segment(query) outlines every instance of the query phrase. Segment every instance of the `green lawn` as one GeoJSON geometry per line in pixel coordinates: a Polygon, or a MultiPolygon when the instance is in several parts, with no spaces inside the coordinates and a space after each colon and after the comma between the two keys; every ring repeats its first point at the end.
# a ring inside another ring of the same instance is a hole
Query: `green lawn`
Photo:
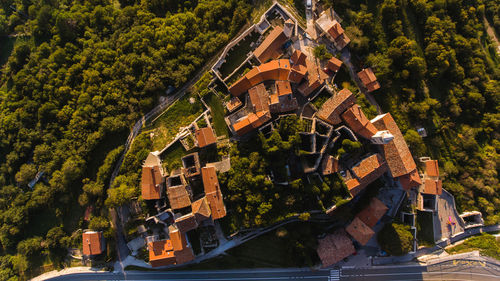
{"type": "Polygon", "coordinates": [[[155,121],[145,127],[145,132],[154,133],[153,142],[153,150],[162,150],[167,144],[173,140],[178,132],[180,127],[187,126],[197,118],[203,111],[203,107],[198,97],[199,96],[187,94],[177,101],[171,106],[155,121]],[[194,98],[194,103],[190,104],[190,98],[194,98]]]}
{"type": "Polygon", "coordinates": [[[164,152],[161,156],[163,164],[163,165],[167,170],[169,172],[176,169],[181,167],[182,165],[181,161],[181,157],[188,153],[184,150],[184,149],[180,141],[177,141],[164,152]]]}
{"type": "Polygon", "coordinates": [[[461,244],[451,247],[445,251],[450,254],[455,254],[473,251],[475,250],[479,250],[481,254],[500,260],[500,238],[487,233],[483,233],[478,236],[472,237],[466,240],[461,244]]]}
{"type": "Polygon", "coordinates": [[[212,93],[211,93],[204,97],[204,100],[211,109],[212,120],[215,131],[217,136],[229,136],[228,129],[224,117],[225,113],[224,108],[221,101],[219,97],[212,93]]]}
{"type": "Polygon", "coordinates": [[[250,44],[258,39],[260,35],[257,31],[252,31],[236,45],[228,52],[225,58],[226,61],[220,66],[219,71],[223,80],[225,78],[230,74],[247,58],[247,54],[252,51],[250,44]]]}
{"type": "Polygon", "coordinates": [[[432,215],[433,214],[429,212],[417,211],[417,238],[419,242],[420,245],[434,245],[433,219],[432,215]]]}

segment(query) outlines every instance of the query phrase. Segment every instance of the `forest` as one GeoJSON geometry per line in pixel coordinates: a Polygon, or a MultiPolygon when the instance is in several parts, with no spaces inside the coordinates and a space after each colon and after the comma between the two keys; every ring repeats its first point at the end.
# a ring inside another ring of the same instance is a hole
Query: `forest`
{"type": "MultiPolygon", "coordinates": [[[[94,228],[108,228],[105,196],[112,170],[121,153],[130,128],[141,116],[153,107],[169,86],[178,87],[184,84],[205,62],[225,45],[245,24],[251,11],[250,0],[194,0],[190,1],[172,0],[118,1],[96,0],[85,1],[49,0],[2,0],[0,6],[0,50],[8,49],[4,44],[16,39],[14,49],[1,69],[0,84],[0,280],[28,279],[42,264],[48,269],[60,266],[67,247],[77,247],[81,239],[76,230],[90,227],[83,219],[85,208],[92,205],[94,210],[89,223],[94,228]],[[35,185],[27,185],[38,175],[42,177],[35,185]]],[[[127,179],[123,174],[121,182],[138,183],[136,178],[127,179]]],[[[106,231],[107,238],[112,238],[112,231],[106,231]]]]}
{"type": "Polygon", "coordinates": [[[444,188],[455,196],[458,211],[478,210],[482,212],[488,225],[500,222],[500,187],[498,174],[500,165],[500,58],[493,43],[486,30],[488,24],[499,34],[500,3],[496,1],[480,0],[388,0],[369,1],[359,0],[329,0],[324,2],[331,4],[342,19],[347,31],[353,38],[350,48],[359,67],[372,66],[382,88],[374,96],[385,112],[391,112],[403,132],[415,159],[426,155],[439,161],[444,188]],[[415,132],[419,128],[424,128],[429,136],[422,138],[415,132]]]}

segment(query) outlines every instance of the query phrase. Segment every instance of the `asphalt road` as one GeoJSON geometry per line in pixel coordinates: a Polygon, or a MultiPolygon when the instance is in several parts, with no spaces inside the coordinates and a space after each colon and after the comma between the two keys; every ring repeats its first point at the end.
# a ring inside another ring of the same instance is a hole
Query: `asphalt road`
{"type": "Polygon", "coordinates": [[[143,280],[157,280],[180,281],[188,280],[209,281],[223,281],[296,280],[322,281],[349,280],[363,281],[367,280],[374,281],[397,280],[478,280],[483,281],[500,280],[500,266],[480,260],[451,260],[429,266],[409,265],[380,266],[365,268],[359,268],[325,269],[313,271],[307,268],[271,269],[261,269],[198,271],[168,271],[164,272],[146,271],[142,272],[136,271],[128,271],[124,273],[117,273],[103,272],[70,274],[46,280],[57,281],[118,280],[143,280]]]}

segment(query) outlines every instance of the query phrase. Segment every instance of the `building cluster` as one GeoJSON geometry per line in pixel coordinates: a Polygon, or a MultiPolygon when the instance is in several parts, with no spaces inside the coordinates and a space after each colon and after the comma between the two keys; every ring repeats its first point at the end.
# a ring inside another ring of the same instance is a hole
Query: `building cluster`
{"type": "MultiPolygon", "coordinates": [[[[213,221],[226,216],[226,210],[215,167],[200,167],[199,153],[193,153],[182,157],[182,169],[171,172],[168,176],[164,174],[161,161],[155,153],[150,153],[144,163],[142,170],[141,193],[144,200],[155,202],[158,214],[146,219],[154,229],[152,235],[146,237],[150,263],[153,267],[185,263],[193,260],[195,256],[186,235],[190,231],[205,225],[213,225],[213,221]],[[192,187],[201,183],[204,191],[196,193],[192,187]]],[[[205,129],[200,129],[196,133],[200,148],[216,143],[212,133],[205,129]]]]}
{"type": "Polygon", "coordinates": [[[345,34],[344,30],[341,25],[337,20],[333,19],[329,13],[325,11],[320,16],[315,22],[316,25],[321,32],[320,35],[326,36],[334,45],[339,51],[346,47],[350,40],[346,34],[345,34]]]}

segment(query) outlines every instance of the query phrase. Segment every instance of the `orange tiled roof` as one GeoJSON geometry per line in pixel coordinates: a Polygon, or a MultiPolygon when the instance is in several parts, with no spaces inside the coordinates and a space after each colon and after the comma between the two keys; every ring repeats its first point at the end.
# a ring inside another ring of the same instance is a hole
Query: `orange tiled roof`
{"type": "Polygon", "coordinates": [[[403,189],[407,191],[414,187],[417,187],[422,184],[422,181],[416,168],[415,170],[414,170],[408,174],[398,177],[397,179],[400,183],[402,185],[403,189]]]}
{"type": "Polygon", "coordinates": [[[341,123],[341,119],[340,116],[344,111],[350,107],[355,104],[356,100],[355,96],[348,89],[344,88],[336,94],[327,100],[318,111],[317,116],[327,122],[334,125],[341,123]]]}
{"type": "Polygon", "coordinates": [[[179,185],[179,186],[168,187],[167,190],[167,196],[170,203],[171,208],[175,210],[180,209],[187,207],[191,205],[191,202],[189,194],[186,189],[187,188],[183,185],[179,185]]]}
{"type": "Polygon", "coordinates": [[[257,85],[248,90],[249,94],[250,102],[255,112],[269,110],[269,95],[263,83],[261,83],[257,85]]]}
{"type": "Polygon", "coordinates": [[[300,83],[307,73],[307,68],[303,65],[295,65],[291,67],[291,70],[289,75],[288,80],[293,83],[300,83]]]}
{"type": "Polygon", "coordinates": [[[335,57],[333,57],[328,61],[327,66],[327,68],[335,72],[337,72],[340,68],[343,62],[335,57]]]}
{"type": "Polygon", "coordinates": [[[102,232],[94,231],[87,231],[82,234],[83,255],[90,256],[98,255],[102,253],[104,249],[103,248],[103,239],[102,232]]]}
{"type": "Polygon", "coordinates": [[[357,74],[363,84],[368,90],[370,92],[376,90],[380,88],[380,86],[374,73],[372,69],[370,68],[366,68],[361,71],[357,74]]]}
{"type": "Polygon", "coordinates": [[[202,197],[204,198],[199,199],[192,204],[192,212],[194,213],[196,220],[199,224],[203,221],[209,218],[211,214],[211,211],[207,201],[206,197],[202,197]]]}
{"type": "Polygon", "coordinates": [[[322,268],[328,267],[338,262],[347,257],[355,252],[355,249],[351,240],[347,235],[344,230],[338,230],[331,234],[330,234],[323,238],[318,240],[317,253],[322,263],[322,268]]]}
{"type": "Polygon", "coordinates": [[[187,247],[183,249],[183,250],[175,252],[177,264],[182,264],[191,261],[195,258],[194,254],[191,248],[187,248],[187,247]]]}
{"type": "Polygon", "coordinates": [[[238,96],[260,83],[267,80],[286,80],[288,79],[291,68],[289,60],[283,59],[278,60],[274,60],[260,65],[253,68],[246,74],[241,78],[234,83],[229,87],[229,92],[234,96],[238,96]]]}
{"type": "Polygon", "coordinates": [[[239,98],[235,97],[232,97],[228,103],[227,102],[226,107],[230,113],[231,112],[232,112],[237,108],[242,105],[242,103],[239,98]]]}
{"type": "Polygon", "coordinates": [[[196,130],[195,135],[198,142],[198,146],[201,148],[205,147],[209,145],[214,144],[217,142],[215,135],[211,127],[206,127],[198,130],[196,130]]]}
{"type": "Polygon", "coordinates": [[[248,115],[248,119],[252,128],[256,129],[257,128],[261,126],[272,118],[269,111],[260,111],[256,113],[251,113],[248,115]]]}
{"type": "Polygon", "coordinates": [[[387,171],[387,167],[382,157],[378,154],[374,154],[364,159],[354,166],[352,170],[357,179],[356,181],[349,180],[346,184],[350,192],[353,197],[357,195],[360,192],[368,185],[374,181],[387,171]]]}
{"type": "Polygon", "coordinates": [[[373,197],[370,202],[369,206],[368,206],[359,213],[356,216],[368,226],[372,228],[374,227],[387,211],[388,209],[386,205],[381,201],[375,197],[373,197]]]}
{"type": "Polygon", "coordinates": [[[250,83],[250,85],[246,90],[250,89],[249,88],[254,86],[264,81],[261,71],[262,71],[262,68],[258,66],[255,66],[248,72],[245,75],[250,83]]]}
{"type": "Polygon", "coordinates": [[[141,193],[144,200],[155,200],[160,199],[161,195],[161,184],[163,184],[164,180],[163,176],[161,174],[160,167],[156,166],[152,167],[142,167],[141,188],[141,193]]]}
{"type": "Polygon", "coordinates": [[[336,39],[335,38],[335,42],[337,49],[343,49],[349,42],[350,44],[350,38],[344,33],[336,39]]]}
{"type": "Polygon", "coordinates": [[[290,58],[291,63],[294,65],[305,65],[305,61],[307,57],[306,55],[299,50],[295,50],[290,58]]]}
{"type": "Polygon", "coordinates": [[[416,169],[416,165],[402,134],[390,113],[385,113],[387,114],[377,116],[372,122],[379,131],[388,130],[394,137],[393,141],[383,145],[383,153],[391,173],[394,178],[408,174],[416,169]]]}
{"type": "Polygon", "coordinates": [[[282,27],[276,26],[260,45],[253,52],[260,62],[263,63],[270,59],[279,57],[281,52],[280,48],[288,39],[284,33],[282,27]]]}
{"type": "Polygon", "coordinates": [[[336,21],[335,20],[333,24],[328,30],[328,32],[333,39],[336,39],[344,33],[344,30],[340,24],[336,21]]]}
{"type": "Polygon", "coordinates": [[[276,87],[276,91],[279,97],[280,96],[292,94],[292,91],[291,86],[289,81],[276,81],[275,83],[276,87]]]}
{"type": "Polygon", "coordinates": [[[176,263],[176,260],[172,246],[171,240],[166,240],[156,241],[148,243],[149,254],[149,258],[150,264],[154,267],[172,265],[176,263]]]}
{"type": "Polygon", "coordinates": [[[187,240],[186,242],[185,234],[180,231],[175,227],[172,225],[168,227],[170,239],[172,247],[171,245],[172,250],[176,251],[180,251],[184,249],[187,245],[187,240]]]}
{"type": "Polygon", "coordinates": [[[436,160],[428,160],[430,161],[425,161],[426,173],[427,176],[432,177],[439,177],[439,170],[438,161],[436,160]]]}
{"type": "Polygon", "coordinates": [[[363,137],[367,139],[371,139],[371,137],[377,133],[377,129],[375,127],[368,119],[363,112],[359,105],[355,104],[346,110],[341,116],[345,122],[354,132],[363,137]]]}
{"type": "Polygon", "coordinates": [[[311,77],[311,79],[308,78],[308,80],[304,81],[298,88],[297,90],[305,97],[309,96],[313,91],[317,89],[321,86],[321,82],[317,78],[311,77]]]}
{"type": "Polygon", "coordinates": [[[245,92],[250,88],[252,87],[252,85],[247,76],[249,72],[244,76],[239,79],[230,86],[229,87],[228,89],[230,93],[234,96],[238,96],[245,92]]]}
{"type": "Polygon", "coordinates": [[[248,116],[245,116],[245,117],[241,119],[237,122],[233,124],[233,127],[236,133],[240,136],[244,135],[244,134],[248,133],[253,130],[252,126],[250,123],[248,116]]]}
{"type": "Polygon", "coordinates": [[[348,233],[363,246],[367,244],[371,238],[375,233],[373,230],[357,217],[355,217],[353,221],[346,227],[346,232],[348,233]]]}
{"type": "Polygon", "coordinates": [[[205,193],[211,212],[213,219],[218,219],[224,217],[226,214],[226,208],[225,208],[217,177],[216,172],[214,167],[203,167],[202,170],[202,177],[205,193]]]}
{"type": "Polygon", "coordinates": [[[441,195],[442,193],[442,181],[440,180],[426,179],[424,183],[424,189],[422,193],[426,194],[437,195],[441,195]]]}
{"type": "Polygon", "coordinates": [[[180,217],[178,217],[175,221],[177,227],[180,232],[183,233],[187,232],[194,229],[198,227],[198,224],[194,214],[193,213],[189,213],[180,217]]]}

